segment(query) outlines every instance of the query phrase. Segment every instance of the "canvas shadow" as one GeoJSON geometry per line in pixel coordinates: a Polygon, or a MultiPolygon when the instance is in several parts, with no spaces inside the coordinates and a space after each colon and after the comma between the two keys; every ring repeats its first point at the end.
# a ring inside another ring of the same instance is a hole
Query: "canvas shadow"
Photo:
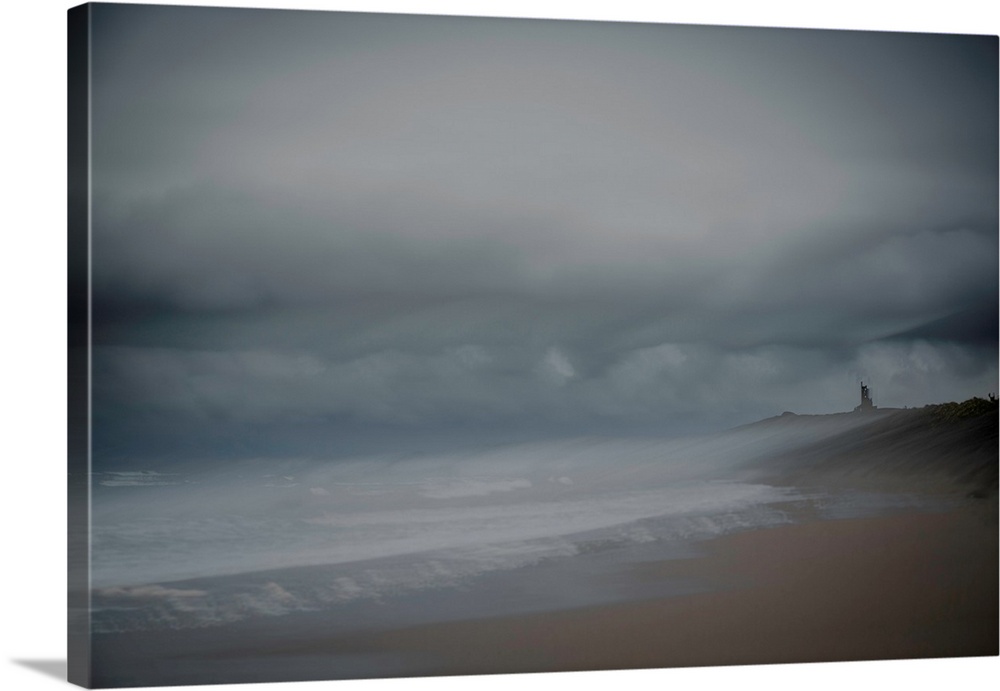
{"type": "Polygon", "coordinates": [[[16,659],[11,662],[36,671],[42,674],[64,681],[67,679],[68,664],[66,659],[16,659]]]}

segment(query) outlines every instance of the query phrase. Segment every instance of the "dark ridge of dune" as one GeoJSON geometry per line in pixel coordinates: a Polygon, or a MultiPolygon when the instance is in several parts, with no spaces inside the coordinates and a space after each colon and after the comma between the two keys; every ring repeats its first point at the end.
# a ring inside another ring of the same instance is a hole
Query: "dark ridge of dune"
{"type": "Polygon", "coordinates": [[[790,425],[790,434],[795,425],[812,424],[816,430],[830,429],[846,416],[857,418],[859,425],[770,457],[761,464],[761,470],[775,478],[795,483],[821,482],[870,487],[881,486],[902,489],[918,489],[949,493],[962,492],[971,497],[996,497],[998,485],[998,402],[974,398],[964,402],[933,405],[922,408],[820,416],[787,415],[755,423],[761,427],[790,425]],[[828,420],[796,421],[797,417],[824,418],[828,420]]]}
{"type": "Polygon", "coordinates": [[[752,433],[755,437],[768,436],[788,442],[801,441],[812,442],[848,431],[869,426],[901,411],[903,409],[877,409],[868,413],[851,412],[824,414],[798,414],[790,412],[743,425],[729,430],[726,434],[737,434],[752,433]]]}

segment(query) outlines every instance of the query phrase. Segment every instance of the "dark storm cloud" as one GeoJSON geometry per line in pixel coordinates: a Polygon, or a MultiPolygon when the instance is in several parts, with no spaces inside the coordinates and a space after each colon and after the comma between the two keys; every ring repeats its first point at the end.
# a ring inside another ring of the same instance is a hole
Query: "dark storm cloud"
{"type": "Polygon", "coordinates": [[[373,425],[452,430],[468,425],[584,430],[628,425],[665,430],[669,421],[728,424],[789,409],[814,412],[851,408],[858,377],[875,377],[883,405],[910,405],[983,393],[996,383],[997,229],[997,87],[996,38],[310,13],[104,6],[96,11],[94,70],[94,293],[96,397],[108,437],[125,434],[115,415],[184,424],[265,426],[278,437],[299,423],[344,430],[373,425]]]}

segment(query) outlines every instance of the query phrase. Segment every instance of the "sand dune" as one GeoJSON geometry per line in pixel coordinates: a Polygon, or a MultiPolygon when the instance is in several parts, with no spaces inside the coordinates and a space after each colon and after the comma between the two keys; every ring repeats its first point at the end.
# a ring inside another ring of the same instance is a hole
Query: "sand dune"
{"type": "Polygon", "coordinates": [[[798,426],[809,425],[822,429],[844,424],[843,418],[870,422],[769,458],[761,465],[775,479],[791,484],[829,484],[968,494],[975,497],[996,497],[998,482],[997,464],[998,432],[997,405],[984,401],[978,406],[969,406],[965,415],[957,403],[913,409],[882,411],[873,415],[851,414],[824,416],[785,416],[756,423],[760,426],[793,429],[798,426]]]}

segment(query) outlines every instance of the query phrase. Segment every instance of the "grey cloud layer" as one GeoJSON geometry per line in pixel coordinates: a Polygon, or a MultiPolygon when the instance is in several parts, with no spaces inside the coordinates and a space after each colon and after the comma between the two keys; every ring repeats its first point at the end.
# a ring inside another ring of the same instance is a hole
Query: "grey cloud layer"
{"type": "MultiPolygon", "coordinates": [[[[97,10],[94,65],[94,309],[101,405],[107,410],[152,411],[178,425],[197,419],[276,425],[300,419],[455,427],[470,421],[533,419],[569,428],[695,418],[725,410],[728,422],[789,408],[831,410],[851,405],[857,376],[876,377],[886,404],[918,404],[996,387],[996,342],[959,315],[995,315],[997,300],[997,86],[995,38],[459,19],[117,6],[97,10]]],[[[107,437],[117,432],[109,412],[107,437]]]]}

